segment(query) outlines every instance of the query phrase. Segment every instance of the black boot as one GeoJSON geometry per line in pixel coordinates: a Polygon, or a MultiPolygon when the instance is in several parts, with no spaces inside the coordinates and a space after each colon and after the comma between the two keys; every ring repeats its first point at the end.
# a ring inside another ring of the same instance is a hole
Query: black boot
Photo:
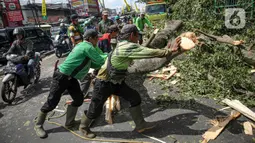
{"type": "Polygon", "coordinates": [[[78,129],[80,122],[81,121],[77,121],[76,122],[75,117],[77,113],[78,107],[74,107],[70,105],[68,105],[66,115],[66,119],[65,126],[70,129],[74,130],[78,130],[78,129]]]}
{"type": "Polygon", "coordinates": [[[93,133],[90,129],[90,127],[89,127],[93,120],[88,118],[87,117],[85,114],[83,114],[80,125],[79,129],[86,138],[95,138],[96,136],[97,135],[93,133]]]}
{"type": "Polygon", "coordinates": [[[42,138],[46,138],[47,136],[47,134],[44,129],[43,126],[44,123],[47,115],[47,113],[40,112],[36,120],[35,127],[34,125],[34,130],[35,130],[38,137],[42,138]]]}
{"type": "Polygon", "coordinates": [[[155,123],[151,122],[147,122],[145,121],[143,116],[142,113],[141,107],[139,104],[138,106],[132,107],[130,109],[130,113],[136,125],[136,126],[135,130],[140,133],[153,128],[156,126],[155,123]]]}

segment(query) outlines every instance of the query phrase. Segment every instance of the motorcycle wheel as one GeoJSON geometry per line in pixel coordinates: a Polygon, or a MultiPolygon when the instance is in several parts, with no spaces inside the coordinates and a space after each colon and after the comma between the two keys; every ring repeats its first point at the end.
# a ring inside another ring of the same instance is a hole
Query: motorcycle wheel
{"type": "Polygon", "coordinates": [[[37,64],[35,71],[36,69],[35,75],[35,79],[34,83],[38,83],[38,80],[39,82],[41,71],[39,63],[38,66],[37,64]]]}
{"type": "Polygon", "coordinates": [[[1,90],[1,94],[3,101],[9,104],[11,104],[14,100],[16,96],[17,92],[17,85],[15,80],[17,79],[15,78],[12,80],[8,81],[4,83],[3,84],[1,90]]]}
{"type": "Polygon", "coordinates": [[[56,57],[61,58],[62,54],[62,51],[58,49],[56,49],[55,52],[56,57]]]}

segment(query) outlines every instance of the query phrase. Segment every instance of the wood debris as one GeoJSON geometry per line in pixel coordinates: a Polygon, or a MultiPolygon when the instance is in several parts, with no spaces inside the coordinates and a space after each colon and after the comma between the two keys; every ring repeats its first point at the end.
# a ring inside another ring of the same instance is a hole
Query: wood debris
{"type": "Polygon", "coordinates": [[[253,126],[252,123],[247,121],[248,122],[245,122],[243,123],[244,131],[246,135],[253,135],[253,129],[252,131],[253,126]]]}
{"type": "Polygon", "coordinates": [[[232,110],[230,115],[228,117],[221,121],[222,120],[213,120],[216,122],[212,123],[215,125],[212,127],[201,136],[204,138],[203,143],[207,143],[209,140],[213,140],[217,138],[217,137],[222,131],[231,120],[235,119],[240,116],[240,113],[234,110],[232,110]]]}
{"type": "Polygon", "coordinates": [[[172,65],[167,65],[169,66],[165,67],[160,71],[154,72],[150,74],[146,75],[152,78],[148,79],[151,80],[154,78],[160,78],[164,80],[168,80],[169,79],[177,73],[177,69],[176,67],[172,65]]]}
{"type": "Polygon", "coordinates": [[[245,116],[249,118],[254,121],[255,121],[255,113],[247,107],[244,105],[238,100],[234,100],[224,99],[222,102],[226,104],[232,108],[238,111],[244,115],[245,116]]]}
{"type": "Polygon", "coordinates": [[[120,101],[119,97],[115,95],[110,95],[112,96],[108,97],[107,101],[105,103],[106,108],[105,119],[109,124],[113,124],[112,113],[112,112],[116,110],[119,111],[121,107],[120,105],[120,101]]]}

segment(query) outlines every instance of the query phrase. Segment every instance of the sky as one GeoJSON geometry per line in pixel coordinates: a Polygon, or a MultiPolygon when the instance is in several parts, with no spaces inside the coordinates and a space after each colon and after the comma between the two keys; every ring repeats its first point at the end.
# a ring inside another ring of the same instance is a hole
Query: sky
{"type": "MultiPolygon", "coordinates": [[[[124,4],[124,0],[104,0],[106,8],[110,8],[113,9],[118,8],[118,9],[122,8],[122,7],[124,4]]],[[[45,0],[47,4],[48,3],[66,3],[69,1],[67,0],[45,0]]],[[[130,5],[134,5],[134,2],[137,0],[127,0],[127,3],[130,5]]],[[[26,4],[28,0],[20,0],[21,5],[22,4],[26,4]]],[[[137,4],[138,8],[141,8],[145,5],[141,4],[137,4]]],[[[40,3],[43,1],[41,0],[34,0],[36,3],[40,3]]],[[[33,0],[30,0],[31,3],[33,0]]]]}
{"type": "MultiPolygon", "coordinates": [[[[104,0],[105,2],[105,7],[108,8],[115,8],[113,9],[118,8],[119,9],[123,7],[124,4],[125,6],[124,0],[104,0]]],[[[137,0],[127,0],[127,3],[132,6],[134,6],[134,2],[137,0]]],[[[137,7],[141,9],[146,5],[137,3],[137,7]]]]}
{"type": "MultiPolygon", "coordinates": [[[[104,0],[105,4],[105,7],[110,8],[119,8],[123,6],[124,2],[123,0],[104,0]]],[[[129,0],[126,1],[128,2],[129,0]]]]}

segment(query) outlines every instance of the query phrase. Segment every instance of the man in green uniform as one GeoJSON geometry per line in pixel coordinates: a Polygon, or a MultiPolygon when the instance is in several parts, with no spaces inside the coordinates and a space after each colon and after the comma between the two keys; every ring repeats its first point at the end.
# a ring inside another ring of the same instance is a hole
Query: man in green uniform
{"type": "Polygon", "coordinates": [[[146,23],[149,27],[154,28],[150,22],[146,17],[145,19],[145,13],[141,13],[140,15],[141,16],[137,18],[134,24],[135,24],[140,32],[139,37],[139,44],[141,45],[143,42],[143,35],[141,34],[143,31],[146,23]]]}
{"type": "Polygon", "coordinates": [[[98,31],[102,34],[106,33],[108,31],[108,27],[114,24],[114,22],[112,20],[108,19],[108,10],[107,12],[106,10],[102,12],[102,20],[99,22],[98,27],[98,31]]]}
{"type": "Polygon", "coordinates": [[[60,65],[53,75],[53,81],[51,85],[50,92],[47,100],[41,109],[37,118],[34,129],[35,129],[37,136],[43,138],[47,137],[47,134],[43,128],[43,125],[46,118],[47,113],[53,110],[58,104],[60,100],[62,93],[67,89],[73,100],[73,102],[67,107],[66,120],[65,126],[68,128],[72,128],[77,125],[77,121],[75,121],[75,117],[79,106],[81,106],[83,102],[83,94],[81,90],[79,85],[78,80],[82,79],[88,72],[90,68],[99,69],[103,65],[104,61],[104,57],[99,54],[100,50],[95,48],[97,44],[98,40],[98,33],[94,30],[91,29],[86,31],[84,35],[84,41],[78,44],[72,51],[68,56],[64,62],[60,65]]]}
{"type": "Polygon", "coordinates": [[[184,50],[179,47],[180,42],[180,38],[177,38],[175,42],[170,49],[152,49],[138,45],[137,43],[139,35],[138,36],[139,32],[136,26],[132,24],[128,24],[123,27],[119,35],[119,39],[120,41],[117,45],[116,49],[111,53],[108,56],[105,63],[100,70],[97,77],[95,81],[94,90],[92,95],[92,99],[88,111],[82,116],[81,123],[79,128],[85,137],[90,138],[94,138],[96,135],[91,131],[89,126],[93,120],[97,118],[101,114],[104,104],[108,97],[114,94],[122,97],[130,103],[130,113],[136,125],[135,131],[142,132],[155,126],[155,123],[146,122],[142,114],[141,105],[141,98],[138,92],[127,85],[124,81],[126,77],[127,73],[127,68],[132,64],[134,59],[141,59],[159,57],[168,57],[171,55],[175,56],[184,52],[184,50]]]}

